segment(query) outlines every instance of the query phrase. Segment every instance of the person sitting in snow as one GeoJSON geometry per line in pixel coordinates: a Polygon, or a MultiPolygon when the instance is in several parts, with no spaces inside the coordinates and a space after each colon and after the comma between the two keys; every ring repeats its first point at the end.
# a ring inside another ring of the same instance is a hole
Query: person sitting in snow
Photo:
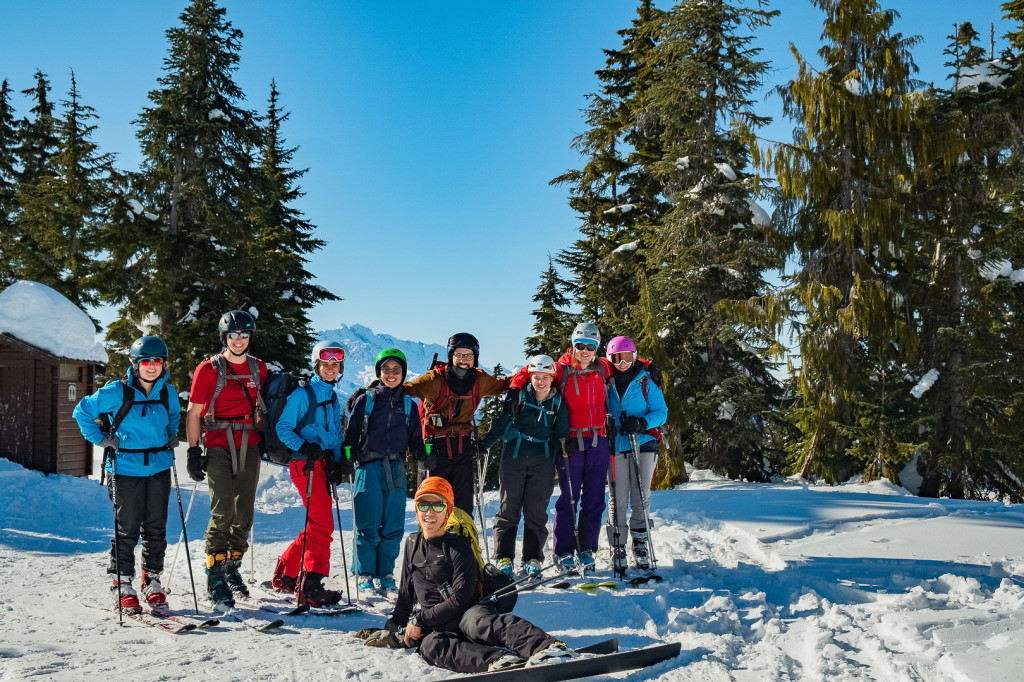
{"type": "Polygon", "coordinates": [[[344,446],[357,466],[353,486],[353,500],[356,536],[354,561],[359,590],[368,592],[372,590],[394,599],[397,589],[394,573],[404,531],[407,481],[406,472],[406,457],[411,455],[422,461],[426,455],[418,413],[418,403],[407,396],[402,385],[407,372],[407,358],[398,348],[386,348],[377,355],[375,363],[376,380],[365,389],[359,389],[347,400],[351,417],[346,431],[344,446]]]}
{"type": "Polygon", "coordinates": [[[512,614],[500,614],[491,602],[479,603],[479,566],[470,545],[459,535],[446,532],[446,524],[454,506],[453,489],[445,479],[431,476],[424,480],[415,493],[416,516],[421,530],[406,537],[398,601],[384,630],[360,632],[369,646],[418,647],[418,653],[430,664],[460,673],[482,672],[524,662],[533,665],[579,656],[575,651],[527,620],[512,614]]]}
{"type": "Polygon", "coordinates": [[[108,493],[114,504],[116,531],[111,547],[107,573],[113,575],[112,593],[116,607],[136,613],[142,611],[138,596],[132,585],[135,569],[135,546],[142,538],[142,593],[150,609],[159,613],[168,611],[166,595],[160,583],[167,543],[165,534],[172,469],[180,419],[180,409],[177,391],[167,381],[168,347],[159,337],[145,336],[134,341],[129,351],[130,367],[121,380],[111,382],[79,402],[72,414],[86,440],[105,448],[104,468],[108,474],[108,493]]]}
{"type": "Polygon", "coordinates": [[[307,386],[300,386],[288,396],[276,425],[276,436],[293,453],[289,466],[289,474],[307,508],[308,520],[304,528],[279,557],[271,583],[276,592],[297,593],[299,602],[315,607],[334,605],[340,601],[341,593],[325,587],[324,581],[330,573],[330,549],[334,528],[330,485],[336,485],[352,472],[352,464],[342,455],[341,448],[344,436],[341,405],[335,394],[334,386],[343,375],[345,351],[339,342],[325,340],[313,345],[310,358],[314,374],[307,386]],[[313,423],[298,428],[298,424],[311,408],[309,388],[313,393],[313,423]]]}

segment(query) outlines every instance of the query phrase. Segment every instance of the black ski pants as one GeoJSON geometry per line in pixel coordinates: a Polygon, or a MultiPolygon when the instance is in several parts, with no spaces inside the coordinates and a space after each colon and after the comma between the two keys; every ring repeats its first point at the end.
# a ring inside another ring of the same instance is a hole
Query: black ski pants
{"type": "Polygon", "coordinates": [[[421,640],[418,652],[429,664],[460,673],[485,672],[490,664],[510,651],[525,659],[555,643],[556,639],[528,621],[513,614],[498,614],[493,605],[485,604],[472,607],[464,614],[455,631],[437,631],[429,633],[421,640]]]}
{"type": "Polygon", "coordinates": [[[118,532],[111,541],[110,559],[107,573],[117,575],[119,562],[121,576],[128,578],[135,576],[135,547],[141,535],[142,541],[142,569],[148,573],[160,574],[163,570],[166,547],[166,526],[170,488],[171,474],[169,469],[150,476],[138,476],[116,475],[108,479],[108,494],[115,503],[115,515],[118,532]]]}
{"type": "Polygon", "coordinates": [[[547,510],[550,503],[555,481],[555,466],[552,458],[544,456],[524,456],[514,457],[507,455],[501,461],[499,472],[500,507],[494,522],[495,558],[515,558],[515,542],[521,515],[524,521],[522,561],[537,560],[544,562],[544,546],[548,537],[547,524],[548,519],[547,510]]]}
{"type": "Polygon", "coordinates": [[[432,447],[432,454],[436,454],[437,462],[436,466],[428,471],[420,468],[417,479],[417,487],[429,476],[438,476],[447,480],[453,489],[454,497],[454,506],[464,511],[472,517],[474,510],[475,471],[474,446],[470,439],[467,437],[462,439],[463,452],[457,452],[458,440],[452,439],[452,456],[449,460],[447,448],[444,440],[437,441],[432,447]]]}

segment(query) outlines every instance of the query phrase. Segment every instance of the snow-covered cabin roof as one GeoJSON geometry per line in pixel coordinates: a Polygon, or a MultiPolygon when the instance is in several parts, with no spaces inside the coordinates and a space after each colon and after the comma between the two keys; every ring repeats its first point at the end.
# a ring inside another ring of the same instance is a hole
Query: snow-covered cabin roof
{"type": "Polygon", "coordinates": [[[62,358],[103,363],[108,363],[108,356],[102,344],[97,342],[94,324],[87,314],[61,294],[49,287],[39,283],[19,280],[0,293],[0,333],[6,333],[24,342],[62,358]]]}

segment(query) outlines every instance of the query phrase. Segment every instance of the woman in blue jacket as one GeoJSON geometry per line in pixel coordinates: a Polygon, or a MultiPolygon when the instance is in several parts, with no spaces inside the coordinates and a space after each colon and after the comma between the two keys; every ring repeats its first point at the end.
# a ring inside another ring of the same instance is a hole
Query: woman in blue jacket
{"type": "Polygon", "coordinates": [[[642,572],[651,568],[648,553],[649,528],[646,521],[650,503],[650,489],[658,453],[658,441],[646,431],[663,425],[667,418],[667,409],[663,394],[643,364],[637,362],[637,348],[629,337],[620,336],[609,340],[606,353],[615,371],[608,381],[609,411],[617,424],[617,433],[612,450],[613,455],[608,475],[610,490],[610,507],[607,531],[613,552],[613,570],[620,575],[628,569],[625,547],[627,536],[631,536],[635,567],[642,572]],[[639,445],[638,460],[630,445],[630,436],[636,435],[639,445]],[[627,509],[631,510],[628,526],[626,520],[627,509]],[[641,499],[647,504],[647,510],[641,504],[641,499]],[[639,481],[635,474],[639,468],[639,481]]]}
{"type": "Polygon", "coordinates": [[[403,389],[407,366],[406,356],[397,348],[387,348],[376,355],[375,370],[378,379],[365,390],[358,391],[349,399],[350,421],[346,432],[345,445],[356,465],[353,500],[356,531],[356,547],[354,567],[360,590],[375,590],[383,596],[397,597],[394,569],[404,531],[404,518],[406,503],[406,456],[411,454],[421,461],[426,455],[419,418],[418,405],[403,389]]]}
{"type": "Polygon", "coordinates": [[[153,612],[166,612],[168,608],[165,592],[160,583],[166,548],[166,523],[173,462],[180,419],[178,392],[166,381],[167,346],[159,337],[145,336],[133,342],[129,352],[130,368],[121,380],[111,382],[79,402],[73,413],[84,437],[105,450],[105,469],[108,473],[108,493],[115,504],[115,521],[118,532],[112,542],[107,573],[114,576],[111,589],[116,606],[127,611],[141,612],[138,595],[131,585],[134,575],[136,543],[142,538],[142,594],[153,612]]]}
{"type": "Polygon", "coordinates": [[[298,592],[299,602],[313,606],[325,606],[340,602],[341,592],[325,588],[324,581],[330,572],[330,546],[334,529],[331,500],[330,485],[336,485],[351,467],[341,454],[343,435],[342,407],[334,389],[335,384],[343,376],[345,351],[341,345],[332,341],[321,341],[312,348],[311,357],[314,375],[307,385],[300,386],[289,395],[277,423],[276,432],[282,443],[293,452],[289,473],[307,508],[308,523],[279,558],[271,583],[276,590],[283,592],[298,592]],[[299,428],[312,408],[312,422],[299,428]]]}

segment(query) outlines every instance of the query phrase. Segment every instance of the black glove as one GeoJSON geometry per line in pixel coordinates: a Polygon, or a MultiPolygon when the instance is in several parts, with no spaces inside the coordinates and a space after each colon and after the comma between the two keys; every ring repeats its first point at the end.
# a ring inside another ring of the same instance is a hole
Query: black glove
{"type": "Polygon", "coordinates": [[[322,458],[324,454],[323,450],[318,444],[306,442],[300,448],[299,453],[307,459],[307,461],[313,461],[322,458]]]}
{"type": "Polygon", "coordinates": [[[332,462],[328,476],[328,479],[331,484],[336,486],[341,484],[345,478],[354,474],[354,465],[347,459],[343,457],[332,462]]]}
{"type": "Polygon", "coordinates": [[[179,440],[175,437],[172,436],[169,441],[165,445],[165,447],[173,451],[177,448],[180,444],[179,440]]]}
{"type": "Polygon", "coordinates": [[[437,456],[433,454],[425,455],[419,459],[418,466],[420,471],[426,470],[427,471],[431,471],[437,467],[437,456]]]}
{"type": "Polygon", "coordinates": [[[628,416],[623,416],[621,421],[620,432],[623,434],[637,434],[647,430],[648,429],[646,420],[642,417],[628,416]]]}
{"type": "Polygon", "coordinates": [[[208,457],[204,455],[202,446],[197,445],[187,448],[187,458],[186,469],[190,478],[197,482],[202,482],[205,478],[204,470],[206,472],[208,457]]]}

